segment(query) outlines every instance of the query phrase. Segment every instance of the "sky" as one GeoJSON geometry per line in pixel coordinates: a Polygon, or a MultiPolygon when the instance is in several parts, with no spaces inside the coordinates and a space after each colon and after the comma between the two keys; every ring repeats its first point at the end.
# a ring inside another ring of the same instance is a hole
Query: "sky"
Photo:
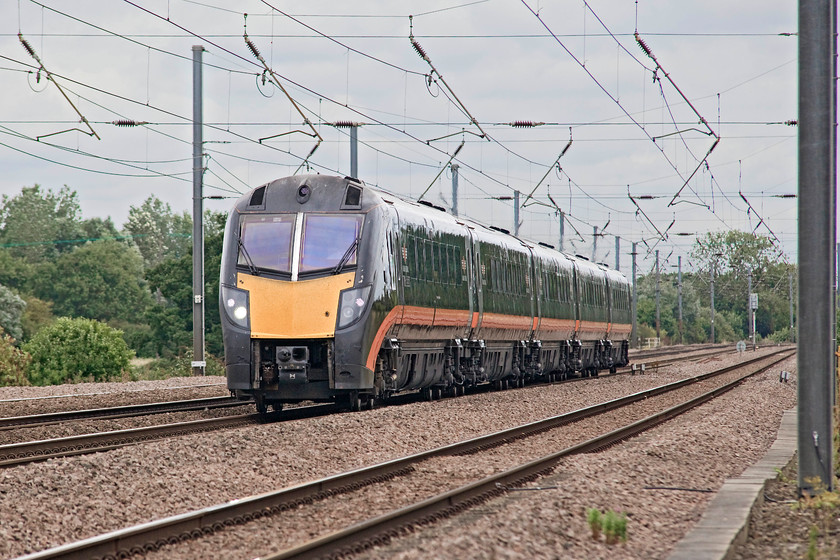
{"type": "Polygon", "coordinates": [[[193,45],[202,45],[204,196],[206,209],[227,211],[241,194],[269,181],[297,173],[350,174],[349,129],[335,123],[358,123],[358,175],[363,181],[404,197],[452,207],[452,156],[457,152],[460,215],[513,231],[515,191],[520,192],[520,235],[557,246],[564,216],[563,249],[615,265],[617,236],[621,271],[629,273],[631,244],[636,241],[640,273],[651,271],[657,249],[663,266],[692,268],[691,247],[706,232],[736,229],[771,237],[787,260],[796,262],[796,198],[796,194],[797,2],[772,0],[681,2],[661,0],[511,0],[335,1],[107,0],[52,1],[0,0],[0,195],[13,196],[34,183],[55,191],[66,185],[78,193],[84,218],[109,217],[121,228],[131,207],[154,195],[179,212],[192,210],[193,45]],[[243,37],[245,32],[263,60],[257,59],[243,37]],[[118,127],[115,120],[145,124],[118,127]]]}

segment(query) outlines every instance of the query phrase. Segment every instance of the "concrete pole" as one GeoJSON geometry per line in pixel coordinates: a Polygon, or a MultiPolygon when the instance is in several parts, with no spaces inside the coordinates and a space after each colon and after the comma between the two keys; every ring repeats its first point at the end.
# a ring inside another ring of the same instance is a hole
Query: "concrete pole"
{"type": "Polygon", "coordinates": [[[620,237],[616,236],[615,239],[615,269],[620,272],[620,237]]]}
{"type": "Polygon", "coordinates": [[[520,207],[520,193],[517,189],[514,193],[514,236],[518,237],[519,235],[520,213],[519,215],[520,207]]]}
{"type": "Polygon", "coordinates": [[[458,215],[458,175],[459,165],[454,163],[450,165],[450,167],[452,174],[452,214],[457,217],[458,215]]]}
{"type": "Polygon", "coordinates": [[[661,339],[660,330],[660,276],[659,253],[658,248],[655,252],[656,285],[656,290],[655,294],[656,298],[656,333],[657,339],[661,339]]]}
{"type": "Polygon", "coordinates": [[[565,219],[565,215],[561,210],[560,214],[559,225],[559,249],[562,253],[564,250],[564,237],[565,219]]]}
{"type": "Polygon", "coordinates": [[[637,274],[637,264],[636,260],[637,252],[637,243],[633,241],[631,254],[632,262],[632,285],[633,295],[631,305],[632,324],[631,335],[631,344],[634,344],[636,348],[640,348],[640,340],[638,336],[637,319],[637,282],[636,278],[637,274]]]}
{"type": "Polygon", "coordinates": [[[794,311],[793,288],[793,273],[789,271],[789,320],[790,318],[789,327],[789,338],[790,342],[794,342],[798,339],[795,337],[794,322],[794,311]]]}
{"type": "Polygon", "coordinates": [[[681,256],[678,256],[678,324],[680,339],[680,343],[683,344],[684,342],[683,323],[683,303],[682,284],[681,261],[681,256]]]}
{"type": "Polygon", "coordinates": [[[193,375],[197,376],[204,375],[206,365],[204,351],[205,342],[204,333],[204,258],[203,213],[203,138],[202,133],[203,121],[202,98],[202,60],[203,46],[192,46],[193,56],[193,233],[192,237],[193,269],[193,359],[191,363],[193,375]]]}
{"type": "Polygon", "coordinates": [[[799,28],[798,189],[798,269],[799,329],[798,340],[808,342],[797,354],[798,388],[798,480],[800,495],[812,495],[822,490],[832,491],[834,487],[832,409],[834,397],[835,356],[833,275],[835,271],[836,216],[835,212],[836,142],[836,2],[829,0],[799,0],[799,28]]]}
{"type": "Polygon", "coordinates": [[[598,230],[598,226],[593,226],[593,240],[591,260],[592,262],[596,262],[597,250],[598,230]]]}
{"type": "Polygon", "coordinates": [[[752,273],[751,269],[748,273],[748,282],[747,305],[747,310],[748,312],[747,316],[749,325],[748,324],[749,337],[754,346],[755,337],[754,339],[754,312],[752,309],[752,273]]]}
{"type": "Polygon", "coordinates": [[[715,318],[714,286],[714,284],[716,263],[714,260],[710,269],[710,300],[711,308],[710,331],[710,341],[713,345],[715,342],[715,330],[714,326],[715,318]]]}
{"type": "Polygon", "coordinates": [[[359,179],[358,170],[358,125],[354,124],[350,126],[350,160],[351,170],[350,168],[351,177],[359,179]]]}

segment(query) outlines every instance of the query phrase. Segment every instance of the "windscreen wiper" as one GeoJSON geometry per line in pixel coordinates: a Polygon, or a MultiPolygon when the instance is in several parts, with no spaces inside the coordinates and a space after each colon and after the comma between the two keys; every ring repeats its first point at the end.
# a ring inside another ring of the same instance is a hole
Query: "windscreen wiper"
{"type": "Polygon", "coordinates": [[[254,264],[242,240],[241,236],[238,236],[238,247],[241,253],[245,258],[248,269],[250,273],[256,276],[259,276],[259,270],[254,264]]]}
{"type": "Polygon", "coordinates": [[[358,236],[350,245],[336,266],[333,270],[333,275],[340,273],[343,268],[348,262],[358,246],[360,239],[358,236]]]}

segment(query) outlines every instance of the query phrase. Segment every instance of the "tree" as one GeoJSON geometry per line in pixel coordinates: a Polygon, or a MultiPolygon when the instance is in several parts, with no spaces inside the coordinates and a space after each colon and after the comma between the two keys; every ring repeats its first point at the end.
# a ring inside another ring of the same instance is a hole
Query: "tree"
{"type": "MultiPolygon", "coordinates": [[[[191,346],[193,305],[192,292],[192,257],[190,252],[177,259],[171,258],[163,261],[146,273],[146,277],[153,292],[159,296],[159,302],[148,309],[146,318],[151,327],[159,354],[177,354],[181,348],[191,346]]],[[[206,349],[211,353],[218,355],[223,351],[221,332],[221,324],[217,302],[219,290],[218,284],[224,228],[227,214],[207,211],[204,217],[206,235],[205,240],[205,332],[206,349]]]]}
{"type": "Polygon", "coordinates": [[[21,348],[32,356],[32,361],[28,369],[29,381],[34,385],[51,385],[71,382],[94,381],[104,381],[116,377],[128,367],[133,354],[128,348],[121,332],[103,323],[91,319],[61,317],[53,324],[42,329],[28,342],[21,348]]]}
{"type": "Polygon", "coordinates": [[[756,315],[756,331],[759,336],[766,336],[788,325],[788,272],[793,271],[794,267],[780,260],[780,254],[770,238],[735,230],[723,232],[711,232],[696,241],[692,256],[707,271],[714,267],[716,274],[715,287],[716,307],[734,312],[731,323],[736,335],[746,338],[750,331],[750,315],[748,307],[748,291],[751,282],[752,293],[759,294],[759,308],[756,315]]]}
{"type": "Polygon", "coordinates": [[[24,293],[31,290],[32,281],[37,275],[37,267],[27,262],[24,258],[13,255],[10,248],[0,248],[0,284],[24,293]]]}
{"type": "Polygon", "coordinates": [[[24,299],[26,303],[25,309],[21,318],[21,326],[23,333],[22,341],[28,340],[43,327],[52,323],[56,320],[52,312],[53,302],[44,301],[34,296],[26,296],[24,299]]]}
{"type": "Polygon", "coordinates": [[[93,218],[86,220],[81,223],[82,236],[87,241],[111,239],[117,239],[121,237],[109,216],[104,220],[100,218],[93,218]]]}
{"type": "Polygon", "coordinates": [[[124,226],[125,231],[132,236],[133,242],[139,250],[147,269],[152,268],[167,259],[178,258],[191,254],[191,242],[192,220],[186,212],[179,214],[173,213],[169,204],[165,204],[155,196],[151,196],[139,207],[130,207],[128,220],[124,226]]]}
{"type": "Polygon", "coordinates": [[[108,321],[118,319],[135,322],[141,319],[146,308],[151,302],[142,274],[142,262],[136,250],[122,243],[110,240],[89,243],[61,256],[50,269],[45,266],[44,279],[40,284],[37,296],[53,302],[56,314],[108,321]]]}
{"type": "Polygon", "coordinates": [[[21,257],[32,263],[42,262],[54,257],[59,253],[71,249],[72,245],[62,242],[82,238],[81,215],[77,193],[65,185],[56,194],[52,190],[42,191],[40,186],[36,184],[32,187],[24,187],[16,197],[3,196],[0,212],[0,240],[13,256],[21,257]]]}
{"type": "Polygon", "coordinates": [[[14,338],[19,340],[23,334],[21,326],[21,320],[26,304],[24,300],[7,287],[0,285],[0,328],[14,338]]]}

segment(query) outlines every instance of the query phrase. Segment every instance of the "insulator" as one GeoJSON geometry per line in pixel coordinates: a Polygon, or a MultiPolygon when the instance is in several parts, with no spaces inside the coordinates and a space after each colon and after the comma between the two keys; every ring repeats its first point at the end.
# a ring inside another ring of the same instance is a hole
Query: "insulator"
{"type": "Polygon", "coordinates": [[[261,56],[259,51],[255,44],[248,38],[246,36],[245,39],[247,45],[252,53],[257,59],[261,59],[261,56]]]}
{"type": "Polygon", "coordinates": [[[422,47],[417,41],[411,39],[411,43],[413,47],[420,57],[427,61],[429,60],[427,55],[422,47]]]}
{"type": "Polygon", "coordinates": [[[784,122],[785,125],[790,126],[796,126],[798,125],[798,121],[796,120],[788,120],[784,122]]]}
{"type": "Polygon", "coordinates": [[[35,52],[24,37],[20,33],[18,34],[19,38],[19,39],[23,46],[32,58],[37,58],[35,52]]]}
{"type": "Polygon", "coordinates": [[[130,127],[143,125],[148,124],[148,122],[142,121],[136,121],[128,119],[119,119],[121,120],[116,120],[111,123],[112,124],[119,127],[130,127]]]}
{"type": "Polygon", "coordinates": [[[517,128],[526,128],[539,126],[545,123],[538,123],[530,121],[515,121],[511,123],[510,122],[510,126],[517,128]]]}
{"type": "Polygon", "coordinates": [[[351,121],[336,121],[333,126],[338,127],[346,127],[344,128],[356,126],[354,125],[356,124],[351,121]]]}
{"type": "Polygon", "coordinates": [[[652,52],[641,37],[636,32],[634,35],[636,40],[640,47],[645,53],[647,55],[651,58],[653,58],[653,56],[652,52]]]}

